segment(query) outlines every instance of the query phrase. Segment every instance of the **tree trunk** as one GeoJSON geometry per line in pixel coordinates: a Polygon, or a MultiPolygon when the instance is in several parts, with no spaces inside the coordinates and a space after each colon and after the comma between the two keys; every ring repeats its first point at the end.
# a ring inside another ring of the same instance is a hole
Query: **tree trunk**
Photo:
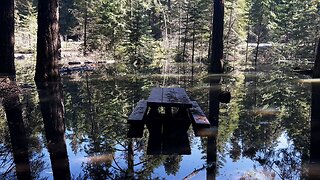
{"type": "Polygon", "coordinates": [[[313,74],[313,78],[320,78],[320,37],[319,39],[317,49],[315,62],[314,67],[313,74]]]}
{"type": "Polygon", "coordinates": [[[5,0],[1,2],[0,9],[0,74],[7,75],[11,75],[15,76],[14,54],[14,0],[5,0]]]}
{"type": "Polygon", "coordinates": [[[189,16],[187,13],[186,22],[186,23],[184,35],[183,47],[182,58],[182,63],[185,63],[186,51],[187,41],[189,26],[188,28],[189,24],[189,16]]]}
{"type": "Polygon", "coordinates": [[[214,0],[214,11],[213,22],[212,41],[212,45],[211,62],[209,70],[209,73],[223,73],[222,59],[223,57],[223,35],[224,15],[224,0],[214,0]]]}
{"type": "Polygon", "coordinates": [[[248,55],[249,45],[249,41],[250,29],[249,22],[248,24],[247,31],[246,46],[246,51],[245,60],[246,64],[248,60],[248,55]]]}
{"type": "Polygon", "coordinates": [[[58,8],[59,10],[58,0],[42,0],[38,2],[38,21],[37,44],[37,60],[35,78],[36,81],[55,81],[60,79],[58,69],[57,62],[59,58],[59,52],[60,42],[59,38],[58,8]]]}
{"type": "Polygon", "coordinates": [[[86,0],[85,4],[85,8],[84,23],[84,44],[83,55],[86,56],[87,56],[87,32],[88,16],[88,4],[86,0]]]}
{"type": "Polygon", "coordinates": [[[195,22],[193,22],[193,26],[192,39],[192,56],[191,61],[192,65],[191,66],[191,71],[192,75],[191,77],[193,81],[194,71],[194,66],[195,52],[195,32],[196,34],[195,29],[195,22]]]}
{"type": "Polygon", "coordinates": [[[255,57],[254,64],[256,70],[257,63],[259,52],[259,47],[261,39],[261,35],[262,37],[261,31],[262,21],[260,21],[259,26],[259,28],[257,38],[256,50],[255,55],[255,57]]]}

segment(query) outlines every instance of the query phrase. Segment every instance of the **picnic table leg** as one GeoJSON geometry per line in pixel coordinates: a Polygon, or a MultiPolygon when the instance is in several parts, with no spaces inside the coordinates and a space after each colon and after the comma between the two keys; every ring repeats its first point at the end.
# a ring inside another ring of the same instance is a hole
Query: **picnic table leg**
{"type": "Polygon", "coordinates": [[[167,118],[173,117],[172,116],[172,108],[170,107],[165,107],[165,113],[167,118]]]}
{"type": "Polygon", "coordinates": [[[181,117],[187,116],[188,111],[186,110],[188,109],[184,108],[180,107],[177,112],[178,117],[179,116],[183,116],[181,117]]]}
{"type": "Polygon", "coordinates": [[[156,106],[151,106],[150,108],[149,115],[158,115],[159,114],[158,107],[156,106]]]}

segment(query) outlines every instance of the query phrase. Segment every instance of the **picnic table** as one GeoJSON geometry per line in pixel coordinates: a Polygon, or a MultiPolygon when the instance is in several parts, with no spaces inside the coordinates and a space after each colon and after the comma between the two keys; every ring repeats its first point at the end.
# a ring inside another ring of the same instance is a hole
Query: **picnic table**
{"type": "Polygon", "coordinates": [[[157,87],[152,89],[150,94],[147,100],[143,100],[139,101],[131,114],[128,119],[128,123],[131,124],[140,123],[144,123],[145,118],[147,115],[151,115],[156,112],[158,113],[159,107],[164,107],[165,111],[165,116],[168,117],[172,116],[173,111],[171,110],[176,107],[180,113],[186,113],[193,122],[194,126],[203,127],[209,127],[210,123],[196,101],[191,101],[186,92],[184,88],[163,88],[157,87]]]}

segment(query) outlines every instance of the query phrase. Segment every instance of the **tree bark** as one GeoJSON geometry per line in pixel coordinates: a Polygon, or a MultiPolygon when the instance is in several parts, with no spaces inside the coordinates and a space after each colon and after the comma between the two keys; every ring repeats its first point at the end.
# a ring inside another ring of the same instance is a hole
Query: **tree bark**
{"type": "Polygon", "coordinates": [[[222,59],[223,57],[223,35],[224,15],[224,0],[214,0],[214,11],[213,22],[212,41],[212,45],[211,62],[210,64],[209,73],[223,73],[222,59]]]}
{"type": "Polygon", "coordinates": [[[313,78],[320,78],[320,37],[319,39],[317,49],[316,57],[314,67],[313,74],[313,78]]]}
{"type": "Polygon", "coordinates": [[[60,79],[57,63],[60,54],[59,51],[60,45],[59,34],[58,11],[59,7],[58,0],[42,0],[38,2],[38,21],[37,44],[37,58],[35,78],[36,81],[55,81],[60,79]]]}
{"type": "Polygon", "coordinates": [[[5,0],[1,2],[0,9],[0,74],[7,75],[11,75],[15,76],[14,54],[14,0],[5,0]]]}

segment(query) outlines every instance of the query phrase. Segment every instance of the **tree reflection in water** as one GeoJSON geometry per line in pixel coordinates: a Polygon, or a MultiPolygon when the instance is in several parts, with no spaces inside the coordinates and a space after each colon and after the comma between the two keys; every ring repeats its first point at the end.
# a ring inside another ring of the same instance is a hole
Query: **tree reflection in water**
{"type": "MultiPolygon", "coordinates": [[[[309,149],[310,116],[309,91],[308,86],[297,82],[297,75],[292,74],[287,69],[263,67],[267,70],[255,74],[240,70],[229,77],[224,76],[222,90],[227,83],[232,94],[232,101],[228,104],[219,104],[211,98],[207,87],[209,83],[202,82],[202,77],[195,76],[192,88],[187,81],[185,85],[190,97],[197,101],[209,118],[216,117],[215,123],[219,121],[219,135],[215,138],[198,138],[188,131],[188,136],[191,146],[192,155],[148,155],[147,151],[149,135],[148,131],[143,131],[140,138],[127,138],[127,129],[126,120],[138,100],[147,98],[151,88],[160,84],[163,80],[161,76],[147,76],[125,75],[113,76],[109,75],[103,70],[87,74],[80,74],[76,77],[72,75],[63,78],[64,90],[64,99],[61,95],[61,85],[39,85],[39,95],[42,115],[45,126],[42,131],[42,123],[38,121],[40,113],[37,104],[38,100],[32,88],[29,97],[22,95],[22,103],[28,107],[22,106],[22,115],[29,119],[24,122],[26,137],[32,139],[29,143],[29,161],[32,177],[37,173],[42,177],[48,176],[44,167],[37,172],[33,166],[36,158],[43,163],[47,158],[51,158],[54,177],[59,170],[69,179],[70,173],[81,179],[91,179],[158,178],[185,177],[196,169],[196,177],[214,177],[223,179],[228,173],[244,176],[252,171],[265,171],[277,178],[291,179],[308,177],[313,172],[301,164],[308,163],[309,155],[312,162],[316,160],[318,149],[314,142],[318,142],[314,122],[316,116],[312,114],[312,129],[311,148],[309,149]],[[243,167],[244,171],[231,172],[225,168],[237,169],[243,161],[250,162],[243,167]],[[42,132],[44,132],[48,143],[43,145],[42,132]],[[60,162],[54,161],[56,155],[60,153],[60,162]],[[59,147],[62,152],[54,152],[53,147],[59,147]],[[43,147],[47,147],[49,154],[45,154],[43,147]],[[65,115],[63,111],[62,100],[65,104],[65,115]],[[68,163],[67,150],[70,155],[68,163]],[[43,153],[41,157],[34,155],[43,153]],[[304,167],[306,171],[302,175],[304,167]],[[67,141],[64,140],[65,133],[67,141]]],[[[2,117],[1,123],[6,125],[1,127],[1,140],[3,139],[0,150],[7,151],[12,141],[9,136],[5,136],[7,127],[6,122],[2,117]]],[[[177,86],[176,76],[167,78],[166,85],[171,86],[177,86]]],[[[9,153],[11,160],[7,161],[2,155],[1,161],[11,162],[14,167],[13,156],[9,153]]],[[[317,98],[313,98],[312,109],[317,109],[317,98]]],[[[2,107],[0,116],[4,117],[5,111],[2,107]]]]}
{"type": "Polygon", "coordinates": [[[53,176],[56,179],[71,179],[70,171],[65,138],[65,133],[64,110],[63,99],[62,86],[61,82],[37,82],[37,86],[41,111],[43,118],[46,139],[47,141],[47,146],[50,157],[53,176]]]}
{"type": "MultiPolygon", "coordinates": [[[[219,116],[220,106],[219,97],[218,97],[221,92],[221,83],[222,77],[220,76],[214,76],[210,78],[209,99],[209,119],[211,126],[219,127],[219,116]]],[[[215,136],[211,136],[207,137],[207,179],[216,179],[217,157],[217,135],[213,135],[215,136]]]]}
{"type": "MultiPolygon", "coordinates": [[[[7,120],[11,144],[13,155],[13,160],[15,164],[16,178],[20,180],[25,179],[32,179],[30,167],[29,154],[28,147],[28,143],[25,126],[23,121],[21,105],[19,98],[20,91],[15,82],[10,80],[9,79],[8,88],[1,90],[1,94],[3,98],[2,104],[4,108],[7,120]]],[[[3,178],[8,178],[4,172],[3,178]]],[[[7,173],[10,173],[10,170],[8,169],[7,173]]]]}
{"type": "Polygon", "coordinates": [[[310,154],[310,162],[308,166],[309,167],[308,172],[309,170],[308,177],[310,179],[319,179],[320,177],[320,149],[320,110],[319,112],[320,104],[320,84],[318,83],[313,83],[312,86],[312,90],[311,119],[311,133],[310,154]]]}

